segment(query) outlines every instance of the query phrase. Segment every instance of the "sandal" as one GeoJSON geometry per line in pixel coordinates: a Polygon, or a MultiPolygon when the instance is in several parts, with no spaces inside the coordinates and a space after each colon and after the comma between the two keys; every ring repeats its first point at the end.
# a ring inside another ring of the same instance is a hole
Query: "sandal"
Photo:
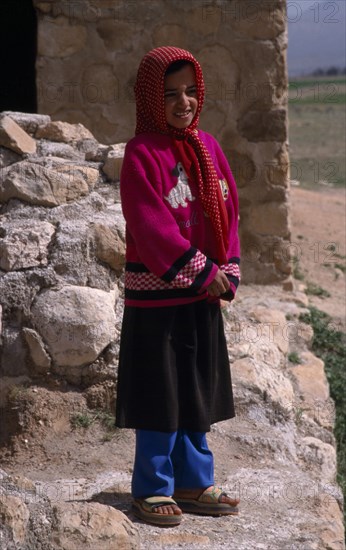
{"type": "Polygon", "coordinates": [[[177,506],[177,503],[171,497],[159,496],[156,496],[143,499],[135,499],[132,505],[132,513],[138,518],[146,522],[162,526],[173,526],[181,524],[182,514],[164,514],[156,513],[155,509],[161,506],[173,505],[177,506]]]}
{"type": "Polygon", "coordinates": [[[234,506],[220,501],[220,497],[224,496],[228,497],[228,495],[220,488],[213,486],[203,491],[198,498],[174,497],[178,505],[182,511],[190,513],[216,516],[221,515],[238,515],[239,511],[237,505],[240,501],[238,499],[234,499],[234,506]]]}

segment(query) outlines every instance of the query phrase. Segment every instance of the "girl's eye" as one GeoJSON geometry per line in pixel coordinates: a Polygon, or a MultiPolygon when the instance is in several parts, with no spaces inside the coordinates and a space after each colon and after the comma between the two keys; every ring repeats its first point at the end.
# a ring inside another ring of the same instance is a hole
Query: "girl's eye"
{"type": "MultiPolygon", "coordinates": [[[[192,87],[187,88],[185,93],[186,93],[187,96],[197,96],[197,90],[196,86],[192,86],[192,87]]],[[[168,91],[164,93],[165,100],[166,99],[170,99],[175,98],[178,94],[176,91],[172,90],[173,91],[168,91]]]]}

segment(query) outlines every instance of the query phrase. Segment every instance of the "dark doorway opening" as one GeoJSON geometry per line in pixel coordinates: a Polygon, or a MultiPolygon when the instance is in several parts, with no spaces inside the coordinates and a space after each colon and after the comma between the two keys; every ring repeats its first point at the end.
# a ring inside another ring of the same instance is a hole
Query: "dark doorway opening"
{"type": "Polygon", "coordinates": [[[33,113],[37,111],[36,75],[35,66],[37,46],[37,20],[36,13],[31,0],[0,0],[0,72],[1,76],[0,87],[0,112],[6,110],[29,112],[33,113]]]}

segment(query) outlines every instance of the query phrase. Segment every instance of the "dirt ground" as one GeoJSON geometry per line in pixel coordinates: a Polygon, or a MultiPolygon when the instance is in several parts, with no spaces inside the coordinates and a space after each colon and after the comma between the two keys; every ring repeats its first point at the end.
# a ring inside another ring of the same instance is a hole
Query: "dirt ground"
{"type": "Polygon", "coordinates": [[[346,285],[345,277],[346,241],[346,197],[345,190],[328,188],[317,191],[308,190],[297,187],[291,187],[291,201],[292,251],[298,260],[297,267],[303,278],[301,282],[305,284],[313,283],[318,287],[327,291],[331,295],[326,297],[309,294],[309,299],[311,304],[332,316],[337,328],[345,331],[346,301],[345,295],[346,285]]]}

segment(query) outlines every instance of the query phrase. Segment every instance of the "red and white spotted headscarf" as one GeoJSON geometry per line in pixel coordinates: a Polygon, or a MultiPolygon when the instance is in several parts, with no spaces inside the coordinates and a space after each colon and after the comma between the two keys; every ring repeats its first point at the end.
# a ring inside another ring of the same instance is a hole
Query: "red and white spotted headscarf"
{"type": "Polygon", "coordinates": [[[176,47],[161,47],[152,50],[145,55],[140,64],[135,85],[136,109],[136,134],[154,132],[171,135],[181,155],[185,170],[197,183],[200,197],[204,211],[210,218],[215,233],[217,246],[216,255],[220,265],[227,263],[228,229],[228,218],[217,175],[209,152],[200,138],[197,131],[199,117],[204,101],[204,84],[202,71],[200,65],[190,52],[176,47]],[[172,63],[179,60],[184,60],[192,63],[194,67],[196,78],[198,106],[195,116],[188,128],[179,129],[171,126],[167,123],[165,115],[164,88],[165,72],[172,63]]]}

